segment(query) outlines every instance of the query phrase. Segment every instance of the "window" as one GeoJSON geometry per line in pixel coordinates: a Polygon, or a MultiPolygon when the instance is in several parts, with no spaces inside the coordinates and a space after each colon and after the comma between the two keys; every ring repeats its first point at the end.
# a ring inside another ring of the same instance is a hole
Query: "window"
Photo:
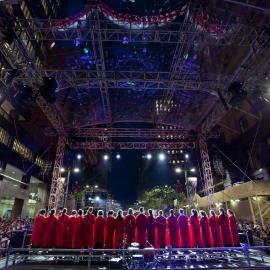
{"type": "Polygon", "coordinates": [[[239,121],[240,130],[243,135],[246,131],[247,131],[249,127],[248,126],[248,122],[246,118],[247,117],[242,117],[239,121]]]}

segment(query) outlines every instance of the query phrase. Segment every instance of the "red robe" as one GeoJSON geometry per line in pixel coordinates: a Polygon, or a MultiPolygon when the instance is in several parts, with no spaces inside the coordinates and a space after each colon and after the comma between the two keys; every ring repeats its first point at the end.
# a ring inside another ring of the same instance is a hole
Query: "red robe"
{"type": "Polygon", "coordinates": [[[69,216],[66,214],[59,216],[58,219],[57,237],[57,242],[56,244],[58,248],[68,248],[69,246],[69,241],[68,243],[69,237],[69,216]]]}
{"type": "Polygon", "coordinates": [[[184,214],[180,214],[180,216],[178,218],[178,224],[180,233],[181,247],[182,247],[186,248],[190,246],[189,239],[189,232],[188,221],[188,217],[184,214]]]}
{"type": "Polygon", "coordinates": [[[221,246],[220,240],[219,236],[218,223],[217,217],[212,215],[212,216],[209,217],[208,220],[210,231],[210,235],[212,239],[213,243],[213,246],[216,247],[221,246]]]}
{"type": "Polygon", "coordinates": [[[94,226],[96,218],[94,214],[87,213],[84,217],[84,237],[85,241],[84,246],[87,247],[93,248],[94,232],[94,226]]]}
{"type": "Polygon", "coordinates": [[[104,234],[105,230],[106,220],[103,216],[99,216],[96,218],[95,227],[95,244],[97,248],[103,248],[104,244],[104,234]]]}
{"type": "Polygon", "coordinates": [[[135,216],[133,215],[127,214],[129,215],[125,216],[124,223],[125,228],[126,244],[128,246],[130,246],[132,242],[135,242],[135,229],[136,225],[135,216]]]}
{"type": "Polygon", "coordinates": [[[76,215],[72,215],[70,216],[69,217],[69,227],[68,242],[68,247],[71,248],[72,248],[72,244],[74,232],[76,220],[76,215]]]}
{"type": "Polygon", "coordinates": [[[240,246],[240,242],[237,228],[236,220],[234,215],[228,215],[229,225],[230,231],[232,242],[234,246],[240,246]]]}
{"type": "Polygon", "coordinates": [[[192,239],[191,243],[191,247],[199,247],[201,246],[200,231],[199,219],[193,215],[191,215],[190,218],[191,235],[191,239],[192,239]]]}
{"type": "Polygon", "coordinates": [[[231,236],[229,226],[229,222],[228,217],[225,213],[225,215],[219,215],[218,218],[218,222],[220,235],[222,243],[222,245],[226,247],[230,247],[233,246],[232,239],[231,241],[231,236]]]}
{"type": "Polygon", "coordinates": [[[47,248],[52,248],[56,247],[57,227],[58,221],[58,220],[56,216],[55,215],[51,215],[51,216],[46,217],[45,233],[44,242],[43,246],[47,248]]]}
{"type": "Polygon", "coordinates": [[[124,237],[124,218],[119,219],[117,218],[116,217],[115,226],[115,248],[117,249],[122,248],[123,241],[124,237]]]}
{"type": "Polygon", "coordinates": [[[200,216],[199,222],[200,226],[201,240],[201,246],[204,247],[210,247],[210,237],[209,230],[208,219],[206,217],[202,216],[201,218],[200,216]]]}
{"type": "Polygon", "coordinates": [[[80,215],[77,215],[76,220],[75,218],[75,223],[73,235],[72,244],[72,248],[77,248],[75,249],[84,248],[84,217],[80,215]]]}
{"type": "Polygon", "coordinates": [[[33,229],[31,237],[31,243],[33,247],[42,247],[43,245],[43,239],[45,232],[46,223],[46,219],[45,215],[42,215],[38,214],[35,220],[33,229]]]}
{"type": "Polygon", "coordinates": [[[108,216],[106,220],[106,239],[105,248],[108,249],[113,249],[113,244],[115,229],[115,221],[116,223],[115,217],[111,216],[108,216]]]}
{"type": "Polygon", "coordinates": [[[155,228],[156,230],[155,218],[152,216],[148,215],[147,218],[147,237],[148,243],[146,244],[149,244],[154,247],[156,247],[155,228]]]}
{"type": "Polygon", "coordinates": [[[156,219],[157,237],[157,247],[161,248],[165,248],[166,244],[166,218],[163,216],[158,216],[156,219]]]}
{"type": "Polygon", "coordinates": [[[139,243],[140,247],[145,247],[146,245],[146,238],[147,220],[146,215],[145,215],[142,213],[140,213],[136,218],[136,232],[137,230],[136,237],[138,238],[135,240],[139,243]]]}
{"type": "Polygon", "coordinates": [[[167,217],[167,219],[169,232],[170,244],[173,248],[177,248],[179,244],[178,239],[178,232],[177,217],[174,215],[167,217]]]}

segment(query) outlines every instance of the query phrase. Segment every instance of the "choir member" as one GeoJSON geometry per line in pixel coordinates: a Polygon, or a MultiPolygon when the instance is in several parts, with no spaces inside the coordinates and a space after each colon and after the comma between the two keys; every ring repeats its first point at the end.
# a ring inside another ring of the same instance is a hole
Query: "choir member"
{"type": "Polygon", "coordinates": [[[232,242],[234,246],[240,246],[240,242],[237,228],[236,219],[234,214],[232,210],[228,209],[227,212],[229,222],[229,226],[232,242]]]}
{"type": "Polygon", "coordinates": [[[51,248],[57,247],[56,246],[57,228],[58,221],[56,216],[55,213],[55,209],[51,209],[51,210],[48,217],[46,217],[45,228],[44,247],[51,248]]]}
{"type": "Polygon", "coordinates": [[[179,211],[178,224],[180,232],[181,242],[182,247],[186,248],[189,247],[189,232],[188,221],[188,217],[186,216],[183,208],[182,207],[179,211]]]}
{"type": "Polygon", "coordinates": [[[133,213],[133,209],[131,208],[129,208],[128,211],[128,215],[126,215],[124,222],[125,229],[126,243],[127,246],[130,246],[132,242],[135,242],[135,225],[136,227],[135,217],[133,213]]]}
{"type": "Polygon", "coordinates": [[[136,222],[137,236],[137,241],[139,244],[140,248],[142,248],[146,247],[146,238],[147,220],[146,215],[144,213],[144,208],[140,206],[139,211],[140,212],[136,218],[136,222]]]}
{"type": "Polygon", "coordinates": [[[174,214],[174,210],[172,208],[170,211],[170,215],[167,219],[168,226],[169,232],[170,245],[174,248],[177,248],[178,246],[178,233],[177,218],[174,214]]]}
{"type": "Polygon", "coordinates": [[[156,218],[157,236],[157,244],[159,248],[165,248],[166,242],[166,219],[163,215],[163,211],[161,210],[159,210],[159,214],[157,218],[156,218]]]}
{"type": "Polygon", "coordinates": [[[151,246],[151,247],[155,247],[156,246],[155,231],[156,226],[155,221],[155,217],[153,215],[153,210],[151,209],[148,210],[147,223],[147,244],[151,246]]]}
{"type": "Polygon", "coordinates": [[[122,210],[118,210],[118,211],[115,224],[115,248],[118,249],[123,247],[124,239],[124,219],[123,212],[122,210]]]}
{"type": "Polygon", "coordinates": [[[231,238],[229,227],[229,222],[228,217],[223,208],[220,208],[219,211],[218,222],[220,233],[221,238],[222,242],[225,247],[229,247],[233,245],[231,238]]]}
{"type": "Polygon", "coordinates": [[[205,211],[201,210],[200,213],[200,217],[199,221],[200,227],[201,239],[201,243],[202,247],[210,247],[210,237],[209,230],[208,219],[207,215],[205,211]]]}
{"type": "Polygon", "coordinates": [[[109,249],[113,249],[114,236],[115,232],[115,224],[116,220],[114,216],[113,217],[114,211],[109,209],[108,214],[106,221],[106,237],[105,248],[109,249]]]}
{"type": "Polygon", "coordinates": [[[84,226],[85,222],[84,221],[83,210],[81,209],[79,209],[75,220],[74,232],[73,233],[72,248],[80,249],[78,248],[84,248],[84,226]]]}
{"type": "Polygon", "coordinates": [[[35,219],[34,225],[31,237],[31,243],[32,247],[42,247],[43,245],[43,237],[45,233],[46,220],[45,213],[46,213],[45,209],[41,209],[35,219]]]}
{"type": "Polygon", "coordinates": [[[72,210],[72,212],[70,216],[69,217],[69,229],[68,240],[68,244],[69,248],[72,248],[72,243],[74,231],[77,214],[77,211],[76,210],[72,210]]]}
{"type": "Polygon", "coordinates": [[[102,249],[104,245],[104,232],[106,223],[106,219],[105,221],[103,210],[99,210],[97,216],[95,224],[95,248],[98,249],[102,249]]]}
{"type": "Polygon", "coordinates": [[[192,209],[191,212],[190,220],[191,230],[191,236],[193,240],[192,243],[192,247],[200,247],[201,245],[200,232],[200,228],[198,216],[198,213],[196,209],[192,209]]]}
{"type": "Polygon", "coordinates": [[[213,246],[216,247],[220,246],[219,232],[218,229],[218,221],[214,210],[210,210],[210,218],[209,216],[208,221],[211,237],[213,242],[213,246]]]}
{"type": "Polygon", "coordinates": [[[93,207],[89,207],[89,208],[85,216],[84,217],[84,237],[85,241],[84,246],[89,248],[93,248],[94,232],[94,226],[96,218],[94,214],[93,213],[93,207]]]}
{"type": "Polygon", "coordinates": [[[68,209],[64,208],[61,215],[58,218],[57,238],[57,243],[56,243],[58,248],[68,248],[69,246],[68,239],[69,241],[68,235],[69,237],[69,217],[67,214],[67,210],[68,209]]]}

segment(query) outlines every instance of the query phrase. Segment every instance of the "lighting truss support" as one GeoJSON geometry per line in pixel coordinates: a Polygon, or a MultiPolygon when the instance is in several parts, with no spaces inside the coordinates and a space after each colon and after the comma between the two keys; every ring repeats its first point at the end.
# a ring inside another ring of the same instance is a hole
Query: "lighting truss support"
{"type": "Polygon", "coordinates": [[[88,150],[92,149],[97,150],[113,150],[118,149],[116,150],[123,149],[123,150],[134,149],[148,150],[153,149],[166,150],[183,149],[194,149],[195,147],[195,143],[193,142],[71,142],[70,147],[73,149],[81,149],[88,150]]]}
{"type": "Polygon", "coordinates": [[[57,209],[63,205],[64,193],[64,182],[62,181],[61,174],[61,168],[63,167],[64,151],[65,151],[66,137],[65,135],[59,135],[58,140],[56,152],[54,165],[52,178],[51,187],[50,191],[49,198],[48,208],[50,209],[54,208],[57,209]]]}
{"type": "Polygon", "coordinates": [[[202,135],[200,135],[199,138],[199,146],[201,158],[201,162],[202,166],[203,176],[205,191],[205,195],[207,196],[208,200],[208,205],[209,209],[215,209],[215,204],[213,200],[214,193],[213,174],[212,176],[211,163],[209,157],[207,143],[206,137],[202,135]]]}

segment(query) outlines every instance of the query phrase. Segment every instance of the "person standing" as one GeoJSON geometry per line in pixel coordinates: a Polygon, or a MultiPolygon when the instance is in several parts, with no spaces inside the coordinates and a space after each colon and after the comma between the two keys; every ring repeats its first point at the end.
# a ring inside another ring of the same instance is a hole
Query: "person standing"
{"type": "Polygon", "coordinates": [[[72,248],[80,249],[78,248],[84,248],[84,226],[85,222],[84,221],[83,210],[81,209],[79,209],[78,212],[77,216],[76,216],[74,229],[72,243],[72,248]]]}
{"type": "Polygon", "coordinates": [[[115,248],[118,249],[122,248],[124,243],[124,220],[123,211],[120,209],[117,214],[115,225],[115,248]]]}
{"type": "Polygon", "coordinates": [[[210,217],[208,219],[209,226],[210,230],[210,234],[213,242],[213,246],[216,247],[217,247],[221,246],[220,242],[218,226],[218,221],[214,210],[210,210],[210,217]]]}
{"type": "Polygon", "coordinates": [[[31,242],[32,247],[42,247],[43,245],[43,237],[45,234],[46,219],[45,214],[46,213],[45,209],[41,209],[35,219],[30,242],[31,242]]]}
{"type": "Polygon", "coordinates": [[[159,210],[159,214],[158,217],[156,217],[157,236],[157,246],[160,248],[165,248],[166,244],[166,219],[163,215],[163,211],[161,210],[159,210]]]}
{"type": "Polygon", "coordinates": [[[51,210],[48,217],[46,218],[45,233],[44,244],[43,246],[47,248],[54,248],[56,247],[57,229],[58,220],[55,214],[55,209],[51,209],[51,210]]]}
{"type": "Polygon", "coordinates": [[[189,241],[189,232],[188,221],[188,217],[186,216],[183,208],[182,207],[179,211],[178,223],[180,234],[181,246],[185,248],[189,247],[190,246],[189,241]]]}
{"type": "Polygon", "coordinates": [[[207,215],[205,211],[201,210],[200,213],[200,217],[199,222],[200,226],[201,242],[201,246],[204,247],[210,247],[210,237],[209,230],[208,219],[207,215]]]}
{"type": "Polygon", "coordinates": [[[136,225],[135,216],[133,214],[133,210],[134,209],[130,208],[128,210],[128,215],[125,216],[124,224],[125,228],[126,244],[127,248],[128,247],[130,246],[132,242],[135,242],[135,229],[136,225]]]}
{"type": "Polygon", "coordinates": [[[196,248],[201,246],[200,231],[199,219],[198,218],[198,213],[196,209],[192,209],[191,212],[190,220],[189,220],[191,228],[191,237],[193,241],[192,240],[191,246],[196,248]]]}
{"type": "Polygon", "coordinates": [[[114,245],[114,239],[115,229],[115,225],[116,221],[114,215],[113,217],[114,211],[109,209],[108,214],[106,221],[106,237],[105,248],[108,249],[113,249],[114,245]]]}
{"type": "Polygon", "coordinates": [[[177,218],[174,214],[174,210],[172,208],[170,211],[170,215],[167,219],[169,234],[170,244],[173,248],[177,248],[179,244],[178,237],[178,231],[177,218]]]}
{"type": "Polygon", "coordinates": [[[84,238],[85,240],[84,247],[93,248],[94,232],[94,226],[96,218],[94,214],[93,213],[93,207],[89,207],[88,211],[87,212],[84,217],[84,238]]]}
{"type": "Polygon", "coordinates": [[[148,210],[147,223],[147,244],[151,246],[152,247],[156,247],[156,242],[155,231],[156,227],[155,218],[153,214],[153,210],[151,209],[148,210]]]}
{"type": "Polygon", "coordinates": [[[98,249],[102,249],[104,246],[104,233],[105,229],[106,221],[104,217],[104,213],[103,210],[99,210],[98,213],[98,215],[96,219],[95,226],[95,248],[98,249]]]}
{"type": "Polygon", "coordinates": [[[61,215],[58,218],[57,238],[57,247],[60,248],[68,248],[69,244],[68,242],[69,238],[68,239],[69,233],[69,217],[67,214],[67,210],[68,209],[64,208],[61,215]]]}
{"type": "Polygon", "coordinates": [[[218,222],[220,233],[221,238],[223,246],[228,247],[234,246],[233,245],[230,232],[229,223],[228,217],[223,208],[220,208],[219,211],[218,222]]]}
{"type": "Polygon", "coordinates": [[[144,208],[142,207],[139,208],[139,213],[137,217],[136,218],[136,224],[137,236],[137,240],[136,240],[139,244],[140,248],[145,248],[146,246],[146,237],[147,223],[147,219],[145,214],[144,213],[144,208]]]}
{"type": "Polygon", "coordinates": [[[237,228],[236,219],[234,214],[232,210],[228,209],[227,212],[229,223],[230,234],[231,236],[232,242],[235,247],[240,246],[240,241],[237,228]]]}

